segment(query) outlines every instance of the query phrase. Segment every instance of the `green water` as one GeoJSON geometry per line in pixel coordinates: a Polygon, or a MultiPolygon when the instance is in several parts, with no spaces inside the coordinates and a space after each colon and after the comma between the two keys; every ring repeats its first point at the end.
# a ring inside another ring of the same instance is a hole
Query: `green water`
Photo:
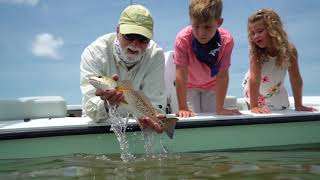
{"type": "Polygon", "coordinates": [[[70,156],[66,156],[42,158],[13,160],[0,160],[0,180],[21,179],[37,179],[41,180],[46,179],[63,179],[89,179],[93,180],[108,179],[117,179],[121,180],[130,179],[148,179],[152,180],[163,179],[233,179],[237,180],[266,179],[287,180],[320,179],[320,150],[277,151],[253,151],[229,152],[191,153],[157,155],[146,157],[145,155],[135,156],[135,159],[124,163],[118,155],[102,155],[98,156],[94,155],[78,154],[70,156]]]}

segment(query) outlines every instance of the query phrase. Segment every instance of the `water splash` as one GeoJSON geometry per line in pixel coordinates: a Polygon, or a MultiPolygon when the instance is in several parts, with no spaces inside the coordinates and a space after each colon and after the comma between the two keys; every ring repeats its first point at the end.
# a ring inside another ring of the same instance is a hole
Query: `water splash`
{"type": "MultiPolygon", "coordinates": [[[[129,142],[126,135],[126,131],[128,123],[129,118],[129,114],[125,115],[122,114],[118,112],[118,110],[116,106],[110,106],[109,111],[109,119],[111,123],[111,127],[110,130],[113,131],[116,136],[120,146],[121,158],[124,162],[135,160],[137,158],[132,154],[130,153],[129,142]]],[[[145,156],[148,158],[149,157],[156,157],[156,155],[164,155],[168,154],[168,148],[164,145],[162,140],[161,138],[159,139],[160,147],[158,147],[158,139],[155,139],[155,134],[151,129],[147,128],[141,130],[142,134],[142,139],[144,143],[145,156]]],[[[133,118],[137,119],[137,116],[133,118]]]]}
{"type": "Polygon", "coordinates": [[[123,117],[124,116],[119,113],[118,114],[117,107],[115,106],[111,106],[109,109],[109,119],[111,123],[111,126],[110,130],[113,131],[116,136],[120,146],[121,155],[121,159],[126,162],[130,161],[135,159],[134,155],[130,153],[129,148],[129,143],[126,137],[126,134],[125,134],[129,118],[127,117],[129,116],[123,117]]]}
{"type": "Polygon", "coordinates": [[[142,129],[142,133],[144,142],[144,149],[147,157],[152,156],[153,154],[153,149],[154,139],[153,132],[149,129],[142,129]]]}
{"type": "MultiPolygon", "coordinates": [[[[163,139],[163,136],[159,135],[158,135],[150,129],[142,129],[143,140],[144,142],[144,147],[146,158],[160,158],[160,159],[167,156],[169,153],[169,149],[163,139]]],[[[166,138],[165,136],[164,138],[166,138]]]]}

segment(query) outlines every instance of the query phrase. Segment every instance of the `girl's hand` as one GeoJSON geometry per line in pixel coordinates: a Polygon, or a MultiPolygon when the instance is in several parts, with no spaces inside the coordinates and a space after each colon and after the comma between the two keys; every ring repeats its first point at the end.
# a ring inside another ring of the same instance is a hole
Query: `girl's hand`
{"type": "Polygon", "coordinates": [[[241,115],[242,114],[239,110],[235,109],[228,109],[222,108],[221,110],[217,110],[217,114],[220,115],[241,115]]]}
{"type": "Polygon", "coordinates": [[[311,112],[315,111],[318,111],[316,108],[303,106],[298,106],[300,107],[296,107],[295,110],[298,111],[313,111],[311,112]]]}
{"type": "Polygon", "coordinates": [[[264,107],[255,107],[251,108],[251,110],[252,113],[261,114],[269,114],[272,112],[268,109],[270,108],[264,107]]]}
{"type": "Polygon", "coordinates": [[[194,113],[190,110],[179,110],[176,114],[177,117],[181,117],[186,118],[191,117],[195,115],[195,113],[194,113]]]}

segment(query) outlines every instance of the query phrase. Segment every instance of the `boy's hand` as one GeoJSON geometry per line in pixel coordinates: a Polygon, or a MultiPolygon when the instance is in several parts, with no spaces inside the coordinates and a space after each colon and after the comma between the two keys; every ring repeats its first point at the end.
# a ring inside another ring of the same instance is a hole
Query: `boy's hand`
{"type": "Polygon", "coordinates": [[[272,112],[266,107],[253,107],[252,109],[251,107],[251,112],[258,114],[269,114],[272,112]]]}
{"type": "Polygon", "coordinates": [[[176,114],[177,117],[181,117],[186,118],[190,117],[195,116],[195,112],[194,114],[191,110],[179,110],[176,114]]]}
{"type": "Polygon", "coordinates": [[[219,115],[241,115],[242,114],[239,110],[235,109],[227,109],[223,108],[219,110],[218,109],[216,113],[219,115]]]}

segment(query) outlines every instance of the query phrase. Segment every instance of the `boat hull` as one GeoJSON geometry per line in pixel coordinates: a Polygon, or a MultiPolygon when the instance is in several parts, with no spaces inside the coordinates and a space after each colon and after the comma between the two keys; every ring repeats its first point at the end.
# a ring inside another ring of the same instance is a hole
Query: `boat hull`
{"type": "MultiPolygon", "coordinates": [[[[172,153],[187,152],[222,151],[245,150],[270,150],[288,148],[320,148],[320,113],[297,113],[289,116],[285,115],[263,116],[236,116],[232,117],[208,116],[199,116],[192,119],[182,119],[178,121],[173,140],[169,139],[165,134],[159,135],[153,134],[153,152],[159,152],[163,150],[163,146],[172,153]]],[[[0,135],[0,159],[33,158],[39,157],[56,156],[75,154],[94,154],[98,155],[107,154],[117,154],[121,153],[118,141],[114,133],[110,131],[110,126],[106,125],[96,124],[87,119],[72,118],[66,119],[56,119],[56,123],[67,120],[71,122],[79,121],[78,125],[60,126],[54,126],[48,129],[32,127],[33,130],[26,131],[29,128],[23,128],[18,131],[12,132],[8,130],[0,135]]],[[[128,152],[135,154],[141,154],[146,153],[144,146],[145,141],[137,123],[131,122],[126,133],[126,137],[129,144],[128,152]]],[[[55,119],[50,119],[51,123],[55,125],[55,119]]]]}

